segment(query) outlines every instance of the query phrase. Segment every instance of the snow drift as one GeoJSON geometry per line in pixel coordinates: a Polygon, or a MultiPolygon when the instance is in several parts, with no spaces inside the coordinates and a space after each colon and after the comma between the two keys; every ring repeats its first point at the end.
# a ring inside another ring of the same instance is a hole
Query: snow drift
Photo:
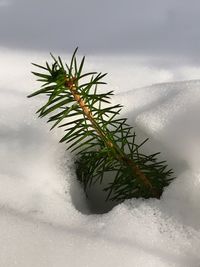
{"type": "Polygon", "coordinates": [[[174,170],[177,178],[166,189],[161,199],[139,200],[132,199],[114,207],[110,212],[99,215],[90,213],[87,206],[87,202],[81,188],[76,181],[70,154],[66,152],[64,144],[57,144],[60,137],[60,131],[49,132],[49,127],[44,120],[37,119],[35,113],[41,103],[41,99],[30,100],[25,97],[38,86],[30,72],[30,62],[40,62],[44,60],[46,55],[41,54],[14,52],[1,48],[0,53],[1,58],[0,103],[0,245],[0,265],[8,267],[19,266],[39,267],[44,266],[56,267],[69,266],[75,267],[84,266],[92,267],[103,266],[113,267],[152,266],[198,267],[200,260],[199,250],[200,246],[200,212],[199,208],[200,196],[200,138],[200,80],[195,80],[180,82],[173,82],[177,77],[193,79],[200,73],[198,69],[186,67],[172,71],[168,69],[145,68],[137,59],[134,66],[127,60],[127,64],[122,65],[123,69],[121,77],[115,64],[117,60],[123,62],[127,59],[114,58],[109,66],[107,56],[104,61],[97,57],[89,58],[88,69],[94,69],[113,72],[108,79],[109,87],[116,88],[116,94],[112,101],[124,105],[123,116],[128,117],[130,124],[135,126],[135,130],[138,136],[151,137],[145,151],[162,151],[161,157],[165,158],[174,170]],[[157,82],[163,82],[155,85],[145,86],[157,82]]]}

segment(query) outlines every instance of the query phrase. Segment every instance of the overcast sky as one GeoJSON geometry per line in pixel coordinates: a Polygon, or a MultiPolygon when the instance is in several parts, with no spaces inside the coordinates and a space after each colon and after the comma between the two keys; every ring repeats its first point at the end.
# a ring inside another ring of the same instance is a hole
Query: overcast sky
{"type": "Polygon", "coordinates": [[[200,1],[190,0],[111,0],[56,0],[0,0],[0,46],[11,47],[25,49],[37,49],[49,51],[60,50],[70,52],[78,45],[83,52],[98,53],[125,53],[151,55],[183,56],[195,62],[200,58],[200,1]]]}

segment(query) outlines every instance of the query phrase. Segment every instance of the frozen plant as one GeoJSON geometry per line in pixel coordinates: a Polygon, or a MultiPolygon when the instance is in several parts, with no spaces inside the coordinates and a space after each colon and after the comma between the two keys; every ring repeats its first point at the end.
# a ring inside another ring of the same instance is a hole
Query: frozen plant
{"type": "Polygon", "coordinates": [[[74,159],[76,168],[77,178],[83,185],[85,191],[87,192],[87,188],[95,183],[101,183],[105,178],[105,173],[109,173],[112,178],[106,185],[104,189],[107,193],[107,200],[123,201],[123,200],[135,197],[149,198],[152,197],[159,198],[163,192],[163,188],[168,185],[173,178],[171,169],[168,169],[165,161],[159,161],[157,158],[158,153],[147,155],[141,152],[141,148],[147,140],[137,145],[135,139],[136,135],[132,127],[127,124],[127,119],[119,117],[122,105],[110,105],[110,98],[113,94],[113,90],[106,93],[99,93],[98,86],[104,84],[103,79],[106,74],[93,72],[83,73],[83,69],[85,58],[84,56],[79,64],[76,58],[77,48],[72,57],[69,65],[63,63],[60,57],[56,58],[51,54],[53,61],[51,64],[47,63],[43,66],[36,64],[32,64],[38,68],[43,72],[33,72],[43,84],[40,89],[28,96],[31,97],[42,94],[47,95],[47,102],[37,112],[40,118],[50,114],[48,121],[53,123],[51,129],[57,126],[64,128],[64,137],[59,141],[67,143],[67,148],[76,152],[74,159]]]}

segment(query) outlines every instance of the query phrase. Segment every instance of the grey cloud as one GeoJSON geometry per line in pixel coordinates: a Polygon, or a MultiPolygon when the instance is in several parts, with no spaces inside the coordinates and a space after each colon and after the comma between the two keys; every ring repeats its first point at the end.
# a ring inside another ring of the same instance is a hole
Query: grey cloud
{"type": "Polygon", "coordinates": [[[66,51],[71,51],[78,45],[84,51],[88,51],[98,53],[124,53],[156,55],[177,55],[187,57],[192,60],[199,58],[200,37],[200,32],[199,28],[200,22],[200,2],[193,0],[189,1],[155,0],[151,1],[147,0],[127,0],[121,1],[111,0],[107,1],[83,0],[66,1],[62,0],[55,1],[49,0],[45,0],[41,1],[37,0],[13,0],[10,5],[5,8],[0,8],[0,46],[14,47],[32,49],[41,49],[49,51],[59,50],[66,51]]]}

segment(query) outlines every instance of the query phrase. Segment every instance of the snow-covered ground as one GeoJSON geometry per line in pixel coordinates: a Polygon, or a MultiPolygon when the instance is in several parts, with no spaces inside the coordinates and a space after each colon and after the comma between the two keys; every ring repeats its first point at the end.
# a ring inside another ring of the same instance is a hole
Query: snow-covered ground
{"type": "MultiPolygon", "coordinates": [[[[148,59],[126,56],[122,57],[108,56],[89,56],[86,63],[86,70],[95,70],[109,72],[107,79],[109,89],[115,89],[116,94],[112,101],[125,105],[122,114],[128,118],[130,124],[135,125],[136,133],[141,136],[149,136],[150,140],[146,147],[146,151],[161,151],[163,158],[167,159],[169,166],[173,168],[177,177],[164,192],[161,200],[137,200],[133,199],[116,206],[109,212],[102,214],[93,214],[88,211],[87,202],[81,189],[76,181],[70,154],[65,151],[65,145],[58,143],[61,133],[57,131],[49,132],[49,125],[43,120],[37,118],[35,112],[42,103],[40,98],[29,99],[25,97],[39,86],[30,73],[32,68],[30,62],[41,63],[50,57],[47,53],[29,52],[0,48],[1,65],[0,76],[0,217],[0,267],[62,267],[66,266],[75,267],[98,267],[102,266],[111,267],[147,267],[172,267],[200,267],[200,211],[199,207],[200,197],[200,80],[200,69],[192,66],[186,66],[170,68],[148,67],[148,59]],[[180,82],[174,82],[178,80],[187,80],[180,82]]],[[[71,55],[64,55],[63,58],[69,59],[71,55]]]]}

